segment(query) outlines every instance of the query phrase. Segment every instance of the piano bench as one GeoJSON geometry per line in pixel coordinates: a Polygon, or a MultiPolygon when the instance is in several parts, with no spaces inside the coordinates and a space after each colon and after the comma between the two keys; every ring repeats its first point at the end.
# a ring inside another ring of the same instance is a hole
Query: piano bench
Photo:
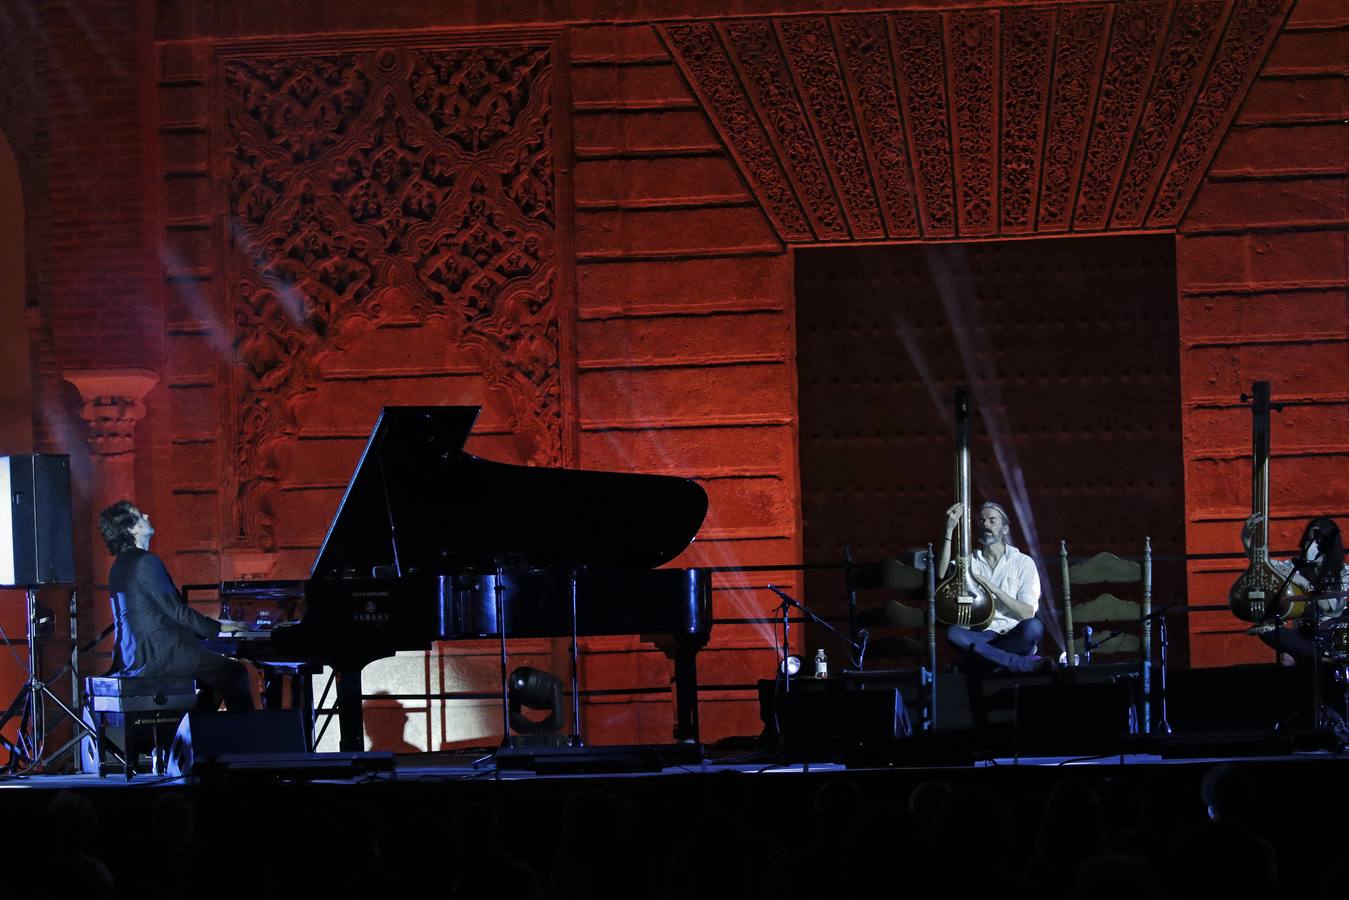
{"type": "Polygon", "coordinates": [[[191,677],[126,677],[114,676],[88,676],[85,683],[85,695],[95,732],[99,777],[105,776],[107,769],[105,753],[111,744],[106,734],[106,728],[121,727],[124,733],[122,751],[126,761],[125,776],[128,781],[134,776],[138,758],[139,739],[147,728],[152,731],[152,756],[165,752],[184,714],[196,707],[196,683],[191,677]]]}

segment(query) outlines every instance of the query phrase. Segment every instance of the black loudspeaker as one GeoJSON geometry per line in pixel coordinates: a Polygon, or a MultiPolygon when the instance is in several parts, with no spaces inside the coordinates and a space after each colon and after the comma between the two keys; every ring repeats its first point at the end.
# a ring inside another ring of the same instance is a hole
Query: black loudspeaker
{"type": "Polygon", "coordinates": [[[789,691],[783,693],[781,680],[759,681],[760,710],[765,729],[762,738],[765,742],[783,744],[788,751],[807,755],[845,753],[861,747],[893,743],[909,737],[912,729],[899,685],[879,678],[857,679],[842,677],[834,679],[794,678],[789,691]]]}
{"type": "Polygon", "coordinates": [[[967,734],[984,753],[1068,756],[1116,752],[1137,723],[1140,685],[1135,664],[1105,664],[1039,674],[989,674],[981,677],[961,674],[938,674],[937,731],[967,734]]]}
{"type": "Polygon", "coordinates": [[[184,716],[171,746],[168,773],[173,776],[196,774],[211,770],[212,766],[225,767],[230,761],[243,760],[265,763],[268,758],[289,758],[308,753],[301,711],[281,709],[232,712],[191,711],[184,716]]]}
{"type": "Polygon", "coordinates": [[[69,457],[65,455],[28,454],[12,456],[0,456],[0,585],[26,587],[48,584],[69,584],[75,581],[74,565],[69,457]]]}

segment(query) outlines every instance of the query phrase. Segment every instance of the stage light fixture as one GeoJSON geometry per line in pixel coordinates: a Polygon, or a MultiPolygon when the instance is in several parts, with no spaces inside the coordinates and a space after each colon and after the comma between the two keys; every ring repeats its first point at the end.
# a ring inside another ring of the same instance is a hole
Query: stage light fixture
{"type": "Polygon", "coordinates": [[[550,735],[560,733],[563,714],[563,686],[561,680],[549,672],[531,667],[523,666],[513,670],[508,679],[509,720],[511,728],[515,733],[523,735],[550,735]],[[533,720],[524,714],[523,709],[549,712],[542,720],[533,720]]]}

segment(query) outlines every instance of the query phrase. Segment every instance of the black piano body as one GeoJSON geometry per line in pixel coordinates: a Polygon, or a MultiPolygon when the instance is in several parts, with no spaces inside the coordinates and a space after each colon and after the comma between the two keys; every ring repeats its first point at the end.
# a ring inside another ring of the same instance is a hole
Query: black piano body
{"type": "Polygon", "coordinates": [[[402,650],[429,650],[436,641],[499,638],[498,603],[503,611],[507,638],[571,637],[574,586],[577,635],[638,635],[660,647],[674,661],[675,740],[698,740],[696,653],[707,643],[711,627],[710,575],[703,569],[658,569],[690,544],[707,511],[707,495],[697,483],[676,477],[518,466],[480,459],[462,450],[479,407],[386,407],[380,415],[307,579],[302,582],[228,582],[220,586],[222,604],[269,603],[283,620],[265,641],[224,642],[218,649],[303,673],[326,667],[335,671],[342,751],[364,749],[361,671],[366,664],[402,650]]]}

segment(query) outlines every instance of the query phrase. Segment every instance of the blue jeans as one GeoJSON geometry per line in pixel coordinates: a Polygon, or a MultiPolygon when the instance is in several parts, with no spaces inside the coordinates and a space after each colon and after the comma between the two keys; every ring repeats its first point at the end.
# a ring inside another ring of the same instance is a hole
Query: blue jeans
{"type": "Polygon", "coordinates": [[[1000,634],[989,630],[977,631],[953,625],[948,630],[948,641],[962,651],[962,659],[959,664],[962,669],[973,672],[987,672],[999,668],[1020,672],[1034,671],[1037,658],[1033,655],[1043,637],[1044,630],[1042,624],[1035,617],[1021,621],[1007,632],[1000,634]]]}

